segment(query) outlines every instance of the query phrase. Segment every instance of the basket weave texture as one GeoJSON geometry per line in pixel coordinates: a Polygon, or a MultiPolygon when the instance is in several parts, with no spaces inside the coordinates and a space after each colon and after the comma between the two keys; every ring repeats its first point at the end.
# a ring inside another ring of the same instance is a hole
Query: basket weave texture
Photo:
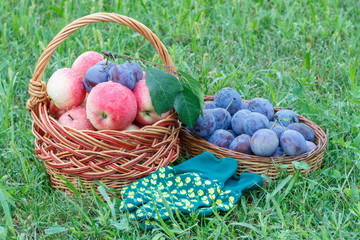
{"type": "Polygon", "coordinates": [[[35,137],[35,152],[40,160],[43,160],[51,181],[51,186],[71,194],[62,177],[67,178],[77,189],[79,178],[88,190],[95,180],[99,181],[114,189],[119,189],[139,179],[176,160],[180,154],[179,135],[181,124],[176,113],[172,113],[166,118],[151,125],[145,126],[138,130],[128,130],[124,131],[108,130],[95,131],[85,130],[81,131],[60,125],[57,120],[51,117],[48,112],[50,102],[46,92],[46,84],[41,79],[50,58],[59,45],[65,40],[76,30],[89,24],[99,22],[113,22],[129,27],[143,36],[154,46],[165,65],[174,66],[166,48],[154,33],[140,22],[125,16],[112,13],[97,13],[80,18],[63,28],[48,45],[38,60],[31,80],[29,84],[29,91],[30,97],[27,103],[27,107],[31,113],[33,120],[32,131],[35,137]]]}
{"type": "MultiPolygon", "coordinates": [[[[306,124],[313,129],[315,136],[314,144],[315,143],[317,147],[310,152],[296,156],[290,156],[275,158],[244,154],[227,149],[219,147],[194,134],[184,127],[182,127],[180,133],[181,145],[190,155],[195,156],[205,151],[209,151],[219,158],[230,157],[236,159],[239,165],[237,172],[240,175],[243,171],[266,175],[273,180],[277,177],[282,169],[278,164],[290,165],[286,168],[290,174],[294,174],[294,169],[291,165],[293,161],[306,162],[310,167],[310,169],[301,169],[302,174],[309,174],[309,172],[320,168],[323,160],[323,156],[328,142],[325,132],[317,125],[301,115],[297,115],[299,119],[299,122],[306,124]]],[[[213,101],[213,96],[205,96],[205,100],[213,101]]],[[[281,109],[275,109],[275,112],[279,110],[281,109]]]]}

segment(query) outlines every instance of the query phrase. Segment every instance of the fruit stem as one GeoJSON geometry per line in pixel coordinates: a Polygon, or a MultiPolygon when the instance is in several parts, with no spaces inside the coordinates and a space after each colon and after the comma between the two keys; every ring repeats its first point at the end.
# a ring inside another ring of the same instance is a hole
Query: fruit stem
{"type": "Polygon", "coordinates": [[[235,96],[226,108],[227,111],[228,109],[234,101],[235,99],[236,101],[236,97],[235,96]]]}
{"type": "MultiPolygon", "coordinates": [[[[278,122],[279,122],[279,123],[285,132],[285,130],[286,130],[282,123],[279,119],[278,116],[274,116],[275,120],[274,125],[275,127],[275,123],[278,122]]],[[[272,129],[272,128],[271,127],[271,129],[272,129]]]]}
{"type": "Polygon", "coordinates": [[[69,113],[68,115],[71,119],[73,122],[74,119],[69,113]]]}

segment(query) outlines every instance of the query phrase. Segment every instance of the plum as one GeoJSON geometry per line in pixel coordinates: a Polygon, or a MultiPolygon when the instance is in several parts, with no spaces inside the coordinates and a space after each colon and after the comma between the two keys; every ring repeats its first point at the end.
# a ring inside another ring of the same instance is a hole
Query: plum
{"type": "Polygon", "coordinates": [[[226,130],[222,129],[218,129],[213,132],[208,140],[211,143],[220,147],[225,148],[229,148],[229,147],[231,143],[234,139],[234,137],[231,133],[226,130]]]}
{"type": "Polygon", "coordinates": [[[260,129],[255,132],[251,138],[250,146],[253,153],[260,156],[270,156],[274,154],[274,153],[277,149],[279,145],[279,139],[276,134],[276,133],[269,129],[260,129]]]}
{"type": "Polygon", "coordinates": [[[316,146],[313,142],[309,141],[306,141],[306,152],[311,152],[312,150],[316,148],[316,146]]]}
{"type": "Polygon", "coordinates": [[[289,125],[288,124],[288,129],[294,130],[299,132],[300,133],[304,136],[305,140],[313,142],[315,137],[314,136],[314,131],[307,125],[303,123],[293,123],[289,125]]]}
{"type": "Polygon", "coordinates": [[[116,65],[115,63],[108,61],[108,64],[106,64],[106,61],[101,61],[96,64],[88,69],[85,75],[83,80],[85,89],[90,92],[91,91],[93,87],[102,82],[106,82],[108,81],[109,71],[112,67],[116,65]]]}
{"type": "Polygon", "coordinates": [[[248,154],[252,154],[252,151],[250,146],[251,136],[247,134],[242,134],[238,136],[230,143],[229,149],[234,151],[243,153],[248,154]]]}
{"type": "Polygon", "coordinates": [[[113,82],[119,83],[128,88],[131,90],[133,90],[135,86],[136,82],[136,80],[133,71],[132,71],[124,65],[117,65],[115,66],[114,66],[110,69],[108,79],[113,82]]]}
{"type": "Polygon", "coordinates": [[[297,115],[294,111],[287,109],[283,109],[278,111],[274,114],[274,120],[278,119],[284,127],[286,127],[291,124],[294,123],[298,123],[299,121],[297,115]]]}
{"type": "Polygon", "coordinates": [[[222,108],[215,108],[213,109],[209,109],[212,113],[215,118],[216,125],[216,129],[227,129],[230,124],[231,119],[231,115],[230,114],[226,109],[222,108]]]}
{"type": "Polygon", "coordinates": [[[191,131],[201,137],[205,138],[209,136],[215,131],[216,125],[215,118],[212,113],[212,112],[207,109],[203,111],[203,116],[201,116],[201,113],[199,116],[193,127],[192,129],[191,127],[191,131]]]}
{"type": "Polygon", "coordinates": [[[243,128],[243,124],[245,117],[248,113],[247,114],[247,110],[239,110],[232,116],[231,121],[231,127],[237,135],[245,133],[244,129],[243,128]]]}
{"type": "Polygon", "coordinates": [[[276,125],[270,129],[275,132],[279,138],[280,140],[281,135],[286,129],[287,128],[283,129],[285,128],[280,125],[275,123],[274,125],[276,125]]]}
{"type": "Polygon", "coordinates": [[[227,109],[230,113],[231,115],[235,113],[239,110],[241,109],[242,101],[240,94],[234,89],[229,87],[226,87],[221,89],[215,94],[214,99],[215,105],[218,107],[227,109]],[[233,101],[234,97],[236,99],[233,101]],[[232,104],[229,106],[230,102],[232,104]]]}
{"type": "Polygon", "coordinates": [[[247,113],[251,113],[251,111],[247,109],[241,109],[241,111],[244,111],[242,112],[249,114],[247,113]]]}
{"type": "Polygon", "coordinates": [[[203,109],[212,109],[216,108],[216,106],[214,102],[215,101],[205,101],[205,105],[203,109]]]}
{"type": "Polygon", "coordinates": [[[306,141],[302,134],[294,130],[287,130],[281,135],[280,140],[280,145],[281,147],[287,155],[292,156],[296,156],[306,152],[306,141]]]}
{"type": "Polygon", "coordinates": [[[237,137],[237,134],[232,130],[227,129],[227,131],[231,133],[234,137],[237,137]]]}
{"type": "Polygon", "coordinates": [[[276,157],[280,157],[284,156],[284,153],[281,147],[277,147],[276,151],[271,155],[271,157],[276,158],[276,157]]]}
{"type": "Polygon", "coordinates": [[[116,64],[114,62],[106,60],[102,61],[101,61],[95,64],[96,66],[100,66],[104,68],[104,71],[105,69],[108,73],[110,69],[114,66],[116,66],[116,64]]]}
{"type": "Polygon", "coordinates": [[[255,99],[251,99],[248,103],[249,110],[253,112],[257,112],[262,114],[266,116],[268,119],[269,120],[273,119],[274,115],[274,110],[273,106],[269,100],[262,98],[253,98],[255,99]]]}
{"type": "Polygon", "coordinates": [[[270,128],[280,125],[278,126],[282,126],[276,121],[277,122],[273,121],[270,121],[270,128]]]}
{"type": "Polygon", "coordinates": [[[244,109],[249,110],[249,106],[248,102],[247,102],[243,100],[242,99],[241,108],[242,109],[246,110],[244,109]]]}
{"type": "Polygon", "coordinates": [[[243,128],[246,134],[253,135],[257,130],[262,129],[269,129],[270,127],[270,123],[266,116],[265,116],[262,114],[255,112],[253,112],[246,115],[244,120],[243,123],[243,128]]]}
{"type": "Polygon", "coordinates": [[[130,62],[130,61],[126,62],[125,61],[124,66],[125,66],[131,71],[132,71],[135,77],[136,82],[137,82],[143,79],[143,71],[140,65],[134,61],[130,62]]]}

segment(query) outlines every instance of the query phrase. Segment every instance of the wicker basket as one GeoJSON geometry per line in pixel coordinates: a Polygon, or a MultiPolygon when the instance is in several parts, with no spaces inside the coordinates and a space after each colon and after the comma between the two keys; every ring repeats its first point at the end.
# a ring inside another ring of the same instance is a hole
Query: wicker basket
{"type": "MultiPolygon", "coordinates": [[[[231,157],[237,160],[239,165],[237,172],[239,174],[244,171],[260,174],[264,174],[274,180],[279,174],[282,168],[279,168],[279,164],[289,164],[287,170],[291,173],[295,172],[291,165],[293,161],[306,162],[310,167],[310,169],[301,169],[301,173],[307,174],[311,171],[320,169],[327,143],[327,137],[323,130],[317,125],[301,115],[298,115],[299,121],[307,125],[312,128],[315,134],[315,138],[314,143],[318,146],[310,152],[297,156],[290,156],[275,158],[244,154],[227,149],[219,147],[190,132],[189,130],[182,126],[180,133],[181,145],[187,152],[193,156],[196,156],[204,151],[208,151],[220,158],[227,157],[231,157]]],[[[213,100],[213,96],[205,96],[205,100],[213,100]]],[[[274,109],[277,111],[281,109],[274,109]]]]}
{"type": "Polygon", "coordinates": [[[89,24],[99,22],[113,22],[129,27],[144,36],[156,49],[165,65],[174,66],[166,48],[154,33],[145,26],[137,21],[128,17],[111,13],[96,13],[76,20],[61,30],[49,44],[39,58],[29,85],[30,98],[27,103],[27,107],[30,111],[33,119],[32,131],[35,137],[35,152],[39,159],[43,160],[50,178],[52,187],[60,189],[72,195],[61,176],[66,177],[77,189],[79,178],[88,190],[95,179],[114,189],[120,189],[138,179],[155,171],[160,167],[165,166],[176,160],[180,153],[179,140],[179,135],[181,124],[176,113],[172,113],[165,119],[159,121],[152,125],[145,126],[138,130],[117,131],[113,130],[92,131],[86,130],[82,131],[62,126],[48,114],[49,104],[49,99],[46,92],[46,82],[40,81],[51,56],[60,44],[64,41],[76,30],[89,24]]]}

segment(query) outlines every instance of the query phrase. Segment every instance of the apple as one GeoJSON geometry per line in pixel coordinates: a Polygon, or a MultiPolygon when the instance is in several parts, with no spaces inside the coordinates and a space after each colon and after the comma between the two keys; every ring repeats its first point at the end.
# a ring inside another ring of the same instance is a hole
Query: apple
{"type": "Polygon", "coordinates": [[[67,111],[65,110],[60,109],[57,107],[56,106],[52,100],[50,101],[49,110],[49,114],[56,119],[57,119],[65,112],[67,111]]]}
{"type": "Polygon", "coordinates": [[[140,80],[138,83],[137,82],[133,91],[136,98],[137,106],[137,111],[136,120],[140,123],[146,125],[152,124],[163,118],[167,117],[170,113],[170,111],[164,113],[160,116],[156,113],[152,104],[150,96],[149,90],[146,84],[146,80],[140,80]]]}
{"type": "Polygon", "coordinates": [[[145,80],[146,78],[146,72],[143,72],[143,79],[141,80],[145,80]]]}
{"type": "Polygon", "coordinates": [[[73,63],[72,68],[74,71],[78,73],[82,80],[83,80],[88,69],[95,65],[97,63],[104,60],[103,56],[99,53],[94,51],[87,51],[76,58],[76,59],[73,63]]]}
{"type": "Polygon", "coordinates": [[[96,130],[87,117],[86,112],[86,108],[82,106],[79,106],[67,111],[63,114],[61,116],[58,120],[58,121],[61,125],[70,127],[79,130],[96,130]]]}
{"type": "Polygon", "coordinates": [[[80,105],[85,99],[86,91],[84,87],[83,82],[79,75],[73,70],[69,68],[62,68],[53,73],[53,74],[48,81],[47,86],[47,93],[50,98],[53,101],[57,108],[67,110],[71,109],[72,107],[80,105]]]}
{"type": "Polygon", "coordinates": [[[124,86],[118,83],[109,81],[107,82],[99,83],[92,89],[88,96],[86,104],[86,108],[87,116],[90,121],[95,128],[99,130],[107,130],[111,129],[116,130],[121,130],[125,128],[133,122],[136,116],[137,110],[137,105],[135,96],[131,90],[124,86]]]}
{"type": "Polygon", "coordinates": [[[86,103],[89,92],[87,90],[86,93],[84,100],[80,105],[81,106],[82,106],[86,107],[86,103]]]}
{"type": "Polygon", "coordinates": [[[131,124],[129,125],[125,128],[122,130],[139,130],[140,128],[140,127],[134,124],[131,124]]]}

